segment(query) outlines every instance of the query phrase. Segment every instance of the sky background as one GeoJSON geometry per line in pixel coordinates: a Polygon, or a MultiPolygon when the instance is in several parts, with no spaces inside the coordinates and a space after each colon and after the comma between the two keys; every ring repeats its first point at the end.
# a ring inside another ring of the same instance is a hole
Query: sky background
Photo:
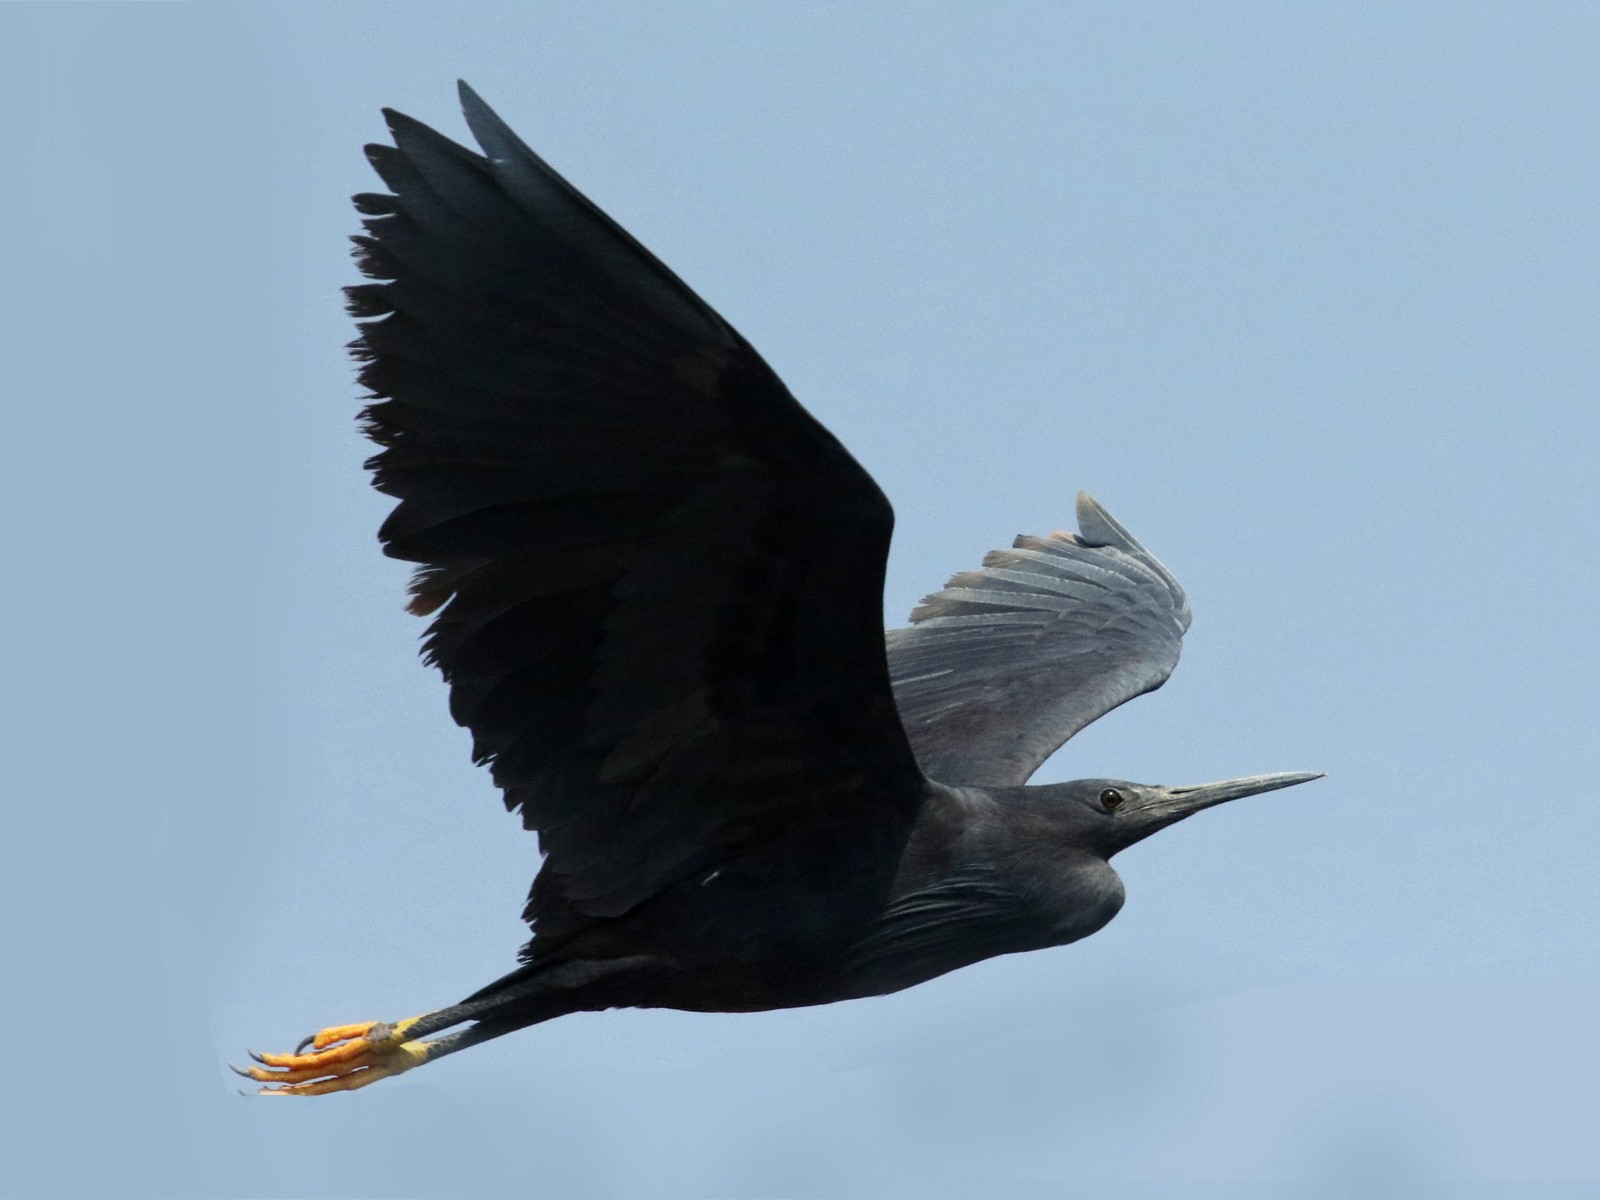
{"type": "Polygon", "coordinates": [[[37,1196],[1593,1196],[1600,1177],[1600,902],[1596,655],[1600,314],[1600,8],[1581,4],[363,5],[0,5],[0,129],[9,158],[1,315],[8,670],[0,908],[5,914],[4,1192],[37,1196]],[[377,186],[360,153],[390,104],[461,138],[457,76],[729,318],[883,485],[899,513],[885,606],[891,620],[991,547],[1070,523],[1074,491],[1087,487],[1186,584],[1196,618],[1173,682],[1081,734],[1038,778],[1104,775],[1175,784],[1274,770],[1326,770],[1326,781],[1211,811],[1120,856],[1128,907],[1081,945],[986,963],[890,998],[767,1015],[584,1014],[532,1029],[358,1094],[305,1104],[240,1099],[223,1064],[341,1020],[400,1017],[453,1001],[511,966],[536,847],[506,815],[414,652],[421,624],[401,611],[405,567],[381,558],[373,535],[388,503],[366,487],[339,287],[351,281],[349,193],[377,186]]]}

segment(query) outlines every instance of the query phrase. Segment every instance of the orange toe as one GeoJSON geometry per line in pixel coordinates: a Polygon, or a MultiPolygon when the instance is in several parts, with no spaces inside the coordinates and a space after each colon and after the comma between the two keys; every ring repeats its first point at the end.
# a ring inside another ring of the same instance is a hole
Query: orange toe
{"type": "Polygon", "coordinates": [[[379,1022],[370,1021],[358,1023],[335,1026],[318,1031],[314,1036],[311,1043],[315,1050],[322,1050],[338,1042],[366,1036],[379,1022]]]}
{"type": "Polygon", "coordinates": [[[251,1054],[260,1065],[238,1073],[270,1086],[259,1089],[258,1095],[321,1095],[357,1089],[426,1062],[430,1052],[430,1043],[407,1040],[405,1033],[420,1018],[413,1018],[393,1024],[370,1022],[327,1027],[300,1045],[315,1047],[311,1052],[251,1054]]]}
{"type": "Polygon", "coordinates": [[[336,1045],[329,1049],[303,1054],[261,1054],[257,1060],[266,1066],[293,1070],[328,1067],[341,1063],[348,1063],[368,1055],[374,1044],[364,1038],[336,1045]]]}

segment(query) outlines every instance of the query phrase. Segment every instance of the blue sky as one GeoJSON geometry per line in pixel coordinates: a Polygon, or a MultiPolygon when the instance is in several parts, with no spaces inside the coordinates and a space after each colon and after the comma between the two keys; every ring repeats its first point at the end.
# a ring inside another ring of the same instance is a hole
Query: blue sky
{"type": "Polygon", "coordinates": [[[1591,1085],[1600,1064],[1600,825],[1592,621],[1600,450],[1598,10],[1584,5],[1217,5],[10,5],[0,8],[0,120],[24,169],[7,192],[6,351],[12,654],[3,904],[8,920],[8,1186],[19,1195],[1240,1195],[1583,1195],[1600,1176],[1591,1085]],[[405,571],[375,549],[385,501],[366,488],[338,287],[351,281],[349,193],[376,185],[360,153],[389,104],[459,137],[458,75],[734,323],[882,483],[899,513],[885,606],[891,620],[992,546],[1070,523],[1074,491],[1086,486],[1187,586],[1196,618],[1173,682],[1081,734],[1038,778],[1104,775],[1175,784],[1271,770],[1327,770],[1328,780],[1212,811],[1119,857],[1130,901],[1113,925],[1079,946],[984,964],[891,998],[756,1017],[637,1012],[566,1017],[349,1098],[298,1105],[240,1100],[221,1062],[345,1019],[402,1016],[452,1001],[510,966],[536,853],[469,759],[401,605],[405,571]]]}

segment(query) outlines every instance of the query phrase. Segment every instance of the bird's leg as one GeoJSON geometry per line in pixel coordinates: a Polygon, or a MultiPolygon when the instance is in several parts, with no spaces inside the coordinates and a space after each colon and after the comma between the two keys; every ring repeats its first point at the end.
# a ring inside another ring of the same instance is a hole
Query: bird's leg
{"type": "Polygon", "coordinates": [[[259,1065],[246,1069],[234,1068],[239,1074],[268,1085],[259,1089],[257,1094],[311,1096],[353,1090],[411,1069],[468,1045],[467,1031],[429,1041],[425,1037],[469,1018],[472,1014],[459,1005],[393,1023],[376,1021],[328,1027],[303,1040],[292,1054],[250,1054],[259,1065]]]}
{"type": "Polygon", "coordinates": [[[660,965],[651,956],[529,964],[453,1006],[397,1022],[366,1022],[328,1027],[301,1041],[292,1054],[251,1054],[258,1066],[233,1070],[264,1085],[258,1095],[316,1096],[357,1089],[468,1047],[569,1012],[634,1004],[634,992],[616,990],[615,981],[660,965]],[[473,1025],[441,1037],[430,1037],[467,1021],[473,1025]]]}

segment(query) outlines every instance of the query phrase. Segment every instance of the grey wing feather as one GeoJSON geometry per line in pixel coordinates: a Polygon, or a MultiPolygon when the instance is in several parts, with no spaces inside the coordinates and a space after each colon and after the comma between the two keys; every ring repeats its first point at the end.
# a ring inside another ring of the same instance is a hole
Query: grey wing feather
{"type": "Polygon", "coordinates": [[[903,723],[925,774],[947,784],[1019,785],[1076,732],[1119,705],[1164,683],[1175,667],[1191,616],[1184,592],[1169,572],[1090,496],[1081,492],[1076,503],[1080,533],[1017,538],[1012,548],[989,553],[981,570],[958,574],[911,613],[912,625],[887,634],[891,678],[903,723]]]}

